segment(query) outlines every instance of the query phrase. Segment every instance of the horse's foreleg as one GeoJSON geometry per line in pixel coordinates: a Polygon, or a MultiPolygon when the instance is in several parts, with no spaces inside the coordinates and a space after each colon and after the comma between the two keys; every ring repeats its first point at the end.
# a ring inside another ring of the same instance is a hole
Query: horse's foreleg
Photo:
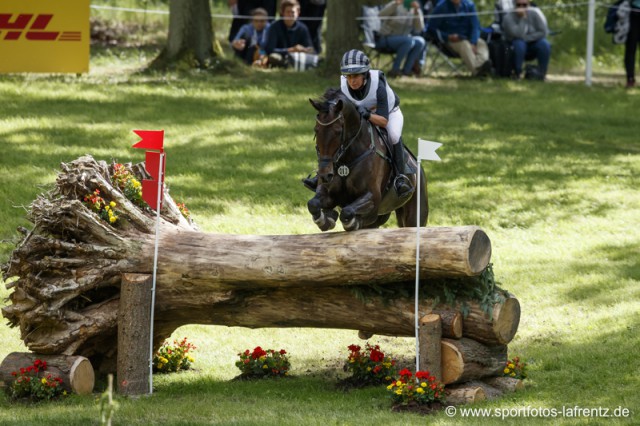
{"type": "Polygon", "coordinates": [[[347,231],[351,231],[361,229],[363,222],[362,217],[368,216],[374,213],[377,207],[374,201],[373,193],[367,192],[352,203],[344,207],[341,212],[340,217],[343,227],[347,231]]]}
{"type": "Polygon", "coordinates": [[[334,201],[327,195],[323,196],[319,194],[315,194],[317,195],[308,202],[308,209],[312,216],[314,223],[319,227],[321,231],[327,231],[334,228],[339,214],[333,209],[336,205],[334,201]]]}

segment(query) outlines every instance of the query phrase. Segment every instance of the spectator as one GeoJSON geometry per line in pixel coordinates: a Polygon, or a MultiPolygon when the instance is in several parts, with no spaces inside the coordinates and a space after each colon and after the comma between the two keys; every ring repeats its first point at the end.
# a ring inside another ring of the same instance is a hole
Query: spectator
{"type": "Polygon", "coordinates": [[[494,8],[494,21],[491,26],[492,29],[495,34],[502,35],[502,23],[505,15],[510,12],[513,8],[513,0],[496,0],[494,8]]]}
{"type": "Polygon", "coordinates": [[[389,49],[395,52],[395,56],[392,69],[388,74],[389,77],[396,77],[402,75],[420,74],[425,59],[426,43],[423,37],[411,33],[421,33],[424,29],[424,20],[419,2],[408,0],[393,0],[379,12],[379,17],[390,17],[390,19],[381,19],[380,36],[376,42],[376,49],[389,49]],[[401,71],[402,60],[405,61],[401,71]]]}
{"type": "Polygon", "coordinates": [[[516,75],[519,78],[522,72],[524,62],[526,57],[533,56],[537,58],[538,65],[539,79],[544,80],[547,70],[550,58],[551,48],[550,44],[546,39],[548,32],[546,21],[540,10],[530,10],[530,5],[529,0],[516,0],[514,9],[504,16],[502,25],[504,34],[507,40],[511,41],[514,48],[514,63],[516,75]]]}
{"type": "Polygon", "coordinates": [[[326,0],[300,0],[300,18],[313,18],[308,20],[302,19],[301,20],[307,27],[311,36],[314,49],[318,54],[322,52],[322,39],[321,35],[322,23],[326,7],[326,0]]]}
{"type": "Polygon", "coordinates": [[[260,55],[260,51],[264,45],[263,38],[266,31],[269,25],[267,21],[268,14],[266,10],[262,8],[258,8],[251,12],[252,18],[252,23],[243,25],[231,43],[232,48],[237,56],[250,65],[259,59],[260,55]]]}
{"type": "MultiPolygon", "coordinates": [[[[250,16],[252,11],[258,8],[262,8],[266,10],[269,17],[270,17],[274,17],[276,13],[276,6],[277,0],[228,0],[228,5],[234,16],[232,21],[228,39],[230,43],[232,42],[242,26],[250,22],[251,21],[245,17],[250,16]]],[[[273,20],[270,18],[269,23],[273,20]]]]}
{"type": "Polygon", "coordinates": [[[304,69],[317,65],[317,57],[314,53],[310,34],[306,26],[297,20],[300,10],[300,6],[297,0],[282,0],[280,8],[281,19],[271,24],[265,36],[265,51],[269,58],[269,66],[282,67],[286,67],[291,63],[298,69],[304,69]]]}
{"type": "Polygon", "coordinates": [[[627,80],[626,87],[631,88],[635,86],[635,61],[637,46],[640,41],[640,0],[631,0],[630,4],[631,10],[629,18],[629,29],[626,37],[624,58],[627,80]]]}
{"type": "Polygon", "coordinates": [[[480,25],[475,6],[471,0],[443,0],[434,8],[429,21],[429,31],[435,33],[439,40],[443,41],[447,47],[459,55],[473,76],[485,76],[491,71],[488,48],[486,42],[480,38],[480,25]]]}

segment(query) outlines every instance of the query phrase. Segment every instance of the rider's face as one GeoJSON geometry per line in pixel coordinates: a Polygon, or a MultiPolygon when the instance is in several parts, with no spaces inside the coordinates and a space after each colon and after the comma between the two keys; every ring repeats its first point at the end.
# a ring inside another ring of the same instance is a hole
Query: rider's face
{"type": "Polygon", "coordinates": [[[349,86],[352,90],[357,90],[361,88],[364,84],[364,74],[348,74],[350,75],[346,75],[347,82],[349,86]]]}

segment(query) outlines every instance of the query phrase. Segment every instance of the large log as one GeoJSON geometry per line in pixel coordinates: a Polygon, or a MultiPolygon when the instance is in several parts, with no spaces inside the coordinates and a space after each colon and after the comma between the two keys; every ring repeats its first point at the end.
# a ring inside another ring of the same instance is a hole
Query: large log
{"type": "MultiPolygon", "coordinates": [[[[415,276],[415,229],[362,230],[358,232],[284,236],[250,236],[209,234],[196,231],[192,223],[183,218],[169,194],[165,193],[166,202],[162,212],[154,341],[156,347],[178,327],[187,324],[209,324],[252,327],[314,327],[355,329],[370,333],[413,336],[413,296],[393,289],[415,276]],[[385,294],[362,299],[361,288],[385,288],[385,294]]],[[[113,166],[87,156],[62,166],[54,191],[40,196],[32,203],[28,218],[36,225],[32,232],[24,230],[25,237],[3,268],[6,277],[17,276],[17,280],[9,283],[11,304],[1,310],[12,326],[19,326],[26,345],[34,352],[52,354],[79,354],[90,358],[96,367],[111,362],[111,372],[115,369],[117,322],[121,278],[124,273],[151,273],[153,256],[154,214],[133,204],[111,181],[113,166]],[[122,219],[115,227],[106,223],[82,203],[81,198],[97,189],[107,201],[116,201],[122,219]]],[[[488,265],[491,251],[487,235],[476,226],[452,228],[425,228],[421,233],[421,277],[477,275],[488,265]]],[[[420,302],[420,316],[430,313],[435,303],[425,296],[420,302]]],[[[147,177],[142,166],[130,167],[140,179],[147,177]]],[[[480,318],[469,324],[471,328],[487,319],[480,318]]]]}
{"type": "Polygon", "coordinates": [[[464,338],[459,340],[447,339],[443,339],[442,344],[442,359],[443,383],[447,384],[460,383],[489,376],[495,376],[501,372],[507,360],[507,348],[505,345],[497,346],[487,346],[470,339],[464,338]]]}
{"type": "Polygon", "coordinates": [[[15,378],[11,372],[19,372],[21,368],[25,368],[33,364],[38,359],[47,363],[47,369],[40,373],[40,377],[46,377],[49,373],[53,377],[58,377],[62,379],[62,385],[64,389],[82,395],[91,394],[94,388],[95,378],[94,370],[90,362],[87,358],[80,356],[50,355],[37,354],[21,352],[12,352],[4,359],[0,365],[0,387],[5,386],[9,386],[15,378]]]}
{"type": "Polygon", "coordinates": [[[519,324],[521,311],[519,302],[513,295],[509,295],[502,303],[496,303],[493,307],[490,314],[486,312],[475,302],[470,302],[469,314],[463,318],[463,335],[489,345],[504,345],[510,342],[514,337],[517,331],[519,324]]]}

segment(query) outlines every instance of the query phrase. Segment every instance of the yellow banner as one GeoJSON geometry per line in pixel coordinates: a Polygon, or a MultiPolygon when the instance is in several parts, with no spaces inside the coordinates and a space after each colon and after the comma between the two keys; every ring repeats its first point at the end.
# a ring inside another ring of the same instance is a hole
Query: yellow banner
{"type": "Polygon", "coordinates": [[[90,34],[89,30],[90,0],[0,0],[0,73],[30,72],[59,73],[82,73],[89,71],[89,54],[90,34]]]}

